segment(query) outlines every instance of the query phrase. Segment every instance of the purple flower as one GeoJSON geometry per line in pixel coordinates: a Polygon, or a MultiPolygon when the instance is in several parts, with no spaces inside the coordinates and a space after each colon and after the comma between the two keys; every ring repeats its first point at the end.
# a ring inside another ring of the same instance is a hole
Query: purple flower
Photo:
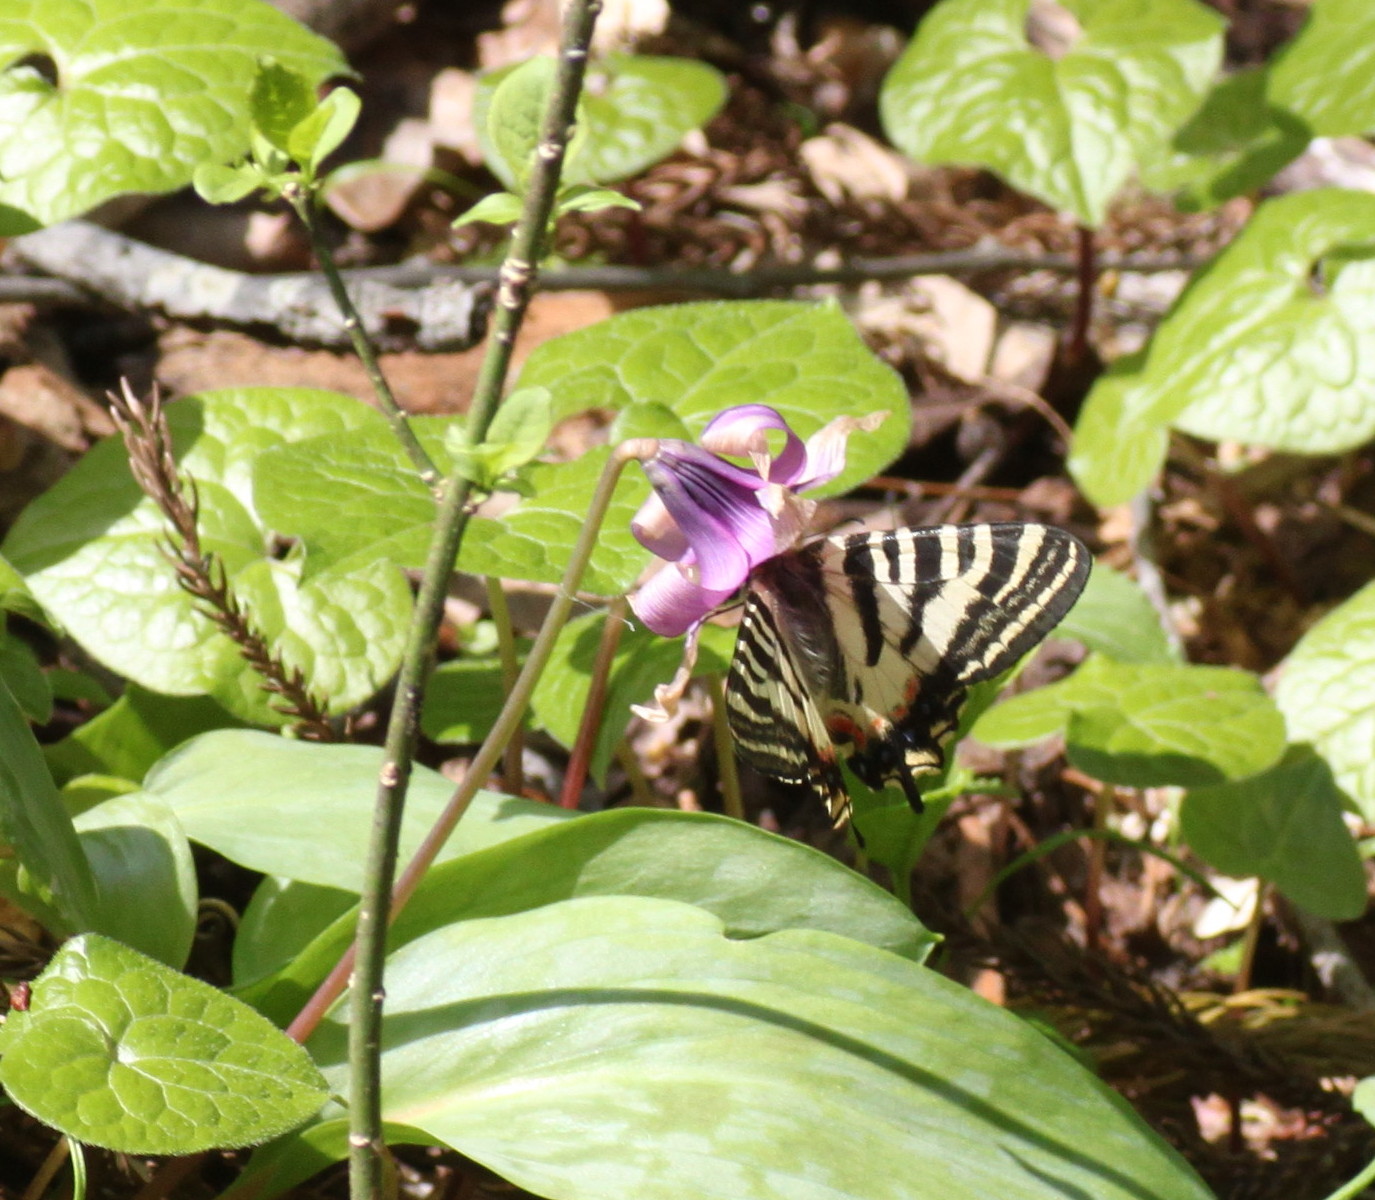
{"type": "Polygon", "coordinates": [[[694,631],[709,613],[739,590],[755,565],[797,546],[807,532],[816,503],[798,497],[797,492],[830,481],[844,468],[845,441],[854,429],[874,430],[887,414],[836,418],[803,443],[775,409],[755,403],[724,410],[706,426],[699,445],[671,438],[648,442],[641,463],[655,490],[631,523],[635,538],[667,563],[642,586],[632,601],[633,612],[650,629],[668,637],[694,631]],[[768,432],[781,430],[786,440],[777,456],[769,454],[768,432]],[[749,458],[753,469],[730,462],[720,454],[749,458]]]}

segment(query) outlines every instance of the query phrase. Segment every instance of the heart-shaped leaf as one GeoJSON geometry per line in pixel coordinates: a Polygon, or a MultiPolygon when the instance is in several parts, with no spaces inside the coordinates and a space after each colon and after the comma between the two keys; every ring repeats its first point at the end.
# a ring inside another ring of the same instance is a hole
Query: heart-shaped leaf
{"type": "Polygon", "coordinates": [[[10,1013],[0,1037],[0,1081],[10,1098],[27,1112],[79,1141],[129,1154],[180,1154],[260,1143],[302,1123],[320,1108],[328,1094],[325,1082],[305,1051],[252,1009],[203,982],[187,977],[117,942],[94,934],[67,941],[34,984],[28,1011],[10,1013]]]}
{"type": "Polygon", "coordinates": [[[884,82],[879,103],[885,128],[897,148],[920,162],[986,165],[1016,187],[1075,217],[1082,226],[1101,226],[1108,204],[1138,165],[1161,156],[1173,132],[1197,107],[1220,62],[1222,22],[1216,13],[1191,0],[1063,0],[1063,8],[1079,19],[1083,33],[1056,58],[1029,43],[1027,29],[1030,0],[944,0],[926,15],[907,49],[884,82]]]}
{"type": "Polygon", "coordinates": [[[1119,363],[1090,392],[1076,430],[1069,468],[1087,495],[1101,506],[1123,502],[1148,485],[1164,459],[1170,424],[1198,436],[1247,442],[1300,453],[1334,453],[1367,441],[1375,432],[1375,261],[1364,257],[1375,244],[1375,195],[1322,189],[1283,197],[1262,205],[1244,231],[1178,299],[1144,353],[1119,363]]]}
{"type": "Polygon", "coordinates": [[[1345,800],[1326,762],[1310,751],[1298,750],[1271,769],[1249,778],[1188,792],[1180,812],[1181,829],[1190,846],[1218,870],[1235,877],[1258,876],[1274,883],[1291,900],[1318,916],[1337,921],[1356,920],[1367,906],[1367,888],[1362,860],[1341,816],[1345,800]]]}
{"type": "Polygon", "coordinates": [[[1375,584],[1370,584],[1314,625],[1287,656],[1274,696],[1286,719],[1292,741],[1311,743],[1330,765],[1338,786],[1348,794],[1368,819],[1375,819],[1375,666],[1375,584]]]}
{"type": "Polygon", "coordinates": [[[267,55],[316,84],[349,70],[337,48],[261,0],[180,0],[175,4],[150,4],[145,0],[47,0],[33,4],[10,5],[0,17],[0,60],[9,65],[0,76],[0,232],[13,234],[75,216],[121,193],[164,193],[189,184],[195,167],[208,160],[227,162],[245,153],[250,138],[250,97],[259,59],[267,55]]]}

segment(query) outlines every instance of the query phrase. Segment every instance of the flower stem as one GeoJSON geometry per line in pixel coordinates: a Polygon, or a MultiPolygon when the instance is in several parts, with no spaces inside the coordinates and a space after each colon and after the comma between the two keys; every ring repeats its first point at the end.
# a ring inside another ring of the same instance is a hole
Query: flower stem
{"type": "MultiPolygon", "coordinates": [[[[519,665],[515,634],[508,601],[500,579],[490,575],[485,578],[488,605],[497,635],[502,675],[503,695],[509,695],[514,687],[519,671],[519,665]]],[[[503,790],[512,795],[520,795],[523,789],[523,729],[518,727],[510,740],[506,749],[502,775],[503,790]]]]}
{"type": "Polygon", "coordinates": [[[604,713],[605,699],[612,667],[622,632],[625,626],[628,603],[624,597],[617,597],[610,605],[605,615],[603,629],[592,671],[584,709],[572,750],[559,800],[560,807],[571,810],[577,808],[604,713]]]}
{"type": "MultiPolygon", "coordinates": [[[[579,582],[590,557],[622,469],[634,456],[632,442],[616,449],[602,471],[586,523],[574,549],[561,584],[542,627],[492,729],[445,808],[398,879],[390,899],[390,916],[393,920],[409,900],[423,876],[501,757],[506,745],[523,720],[529,698],[571,610],[579,582]]],[[[299,1043],[307,1039],[347,984],[354,967],[358,943],[353,944],[286,1030],[299,1043]]]]}
{"type": "Polygon", "coordinates": [[[712,705],[712,724],[723,810],[726,815],[741,820],[746,819],[738,772],[734,752],[734,742],[729,729],[726,712],[725,690],[721,678],[714,672],[707,676],[712,705]]]}

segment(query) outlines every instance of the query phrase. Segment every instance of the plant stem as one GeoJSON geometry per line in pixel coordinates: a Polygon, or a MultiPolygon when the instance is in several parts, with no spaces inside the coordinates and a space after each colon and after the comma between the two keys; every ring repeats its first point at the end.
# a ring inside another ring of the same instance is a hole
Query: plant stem
{"type": "Polygon", "coordinates": [[[717,673],[710,673],[707,678],[712,705],[712,720],[713,738],[724,814],[739,820],[746,819],[734,750],[734,742],[727,723],[726,712],[725,690],[721,679],[717,673]]]}
{"type": "Polygon", "coordinates": [[[1109,828],[1109,819],[1115,807],[1116,792],[1110,785],[1099,785],[1094,792],[1093,828],[1097,836],[1090,841],[1088,866],[1085,884],[1084,906],[1085,916],[1085,946],[1092,952],[1096,952],[1101,938],[1103,914],[1102,891],[1106,862],[1107,839],[1102,836],[1109,828]]]}
{"type": "MultiPolygon", "coordinates": [[[[471,484],[456,471],[446,480],[404,655],[387,734],[360,903],[349,1011],[349,1102],[350,1194],[353,1200],[379,1200],[383,1193],[384,1163],[380,1073],[384,963],[401,820],[417,735],[420,704],[431,665],[448,582],[468,520],[471,484]]],[[[492,331],[469,411],[467,430],[471,444],[481,444],[497,410],[519,329],[535,285],[540,254],[555,201],[562,163],[575,113],[600,0],[574,0],[566,12],[556,80],[546,110],[521,215],[501,269],[492,331]]],[[[469,780],[451,802],[452,818],[440,838],[441,844],[502,750],[521,714],[500,733],[507,712],[517,707],[514,694],[471,769],[469,780]],[[466,790],[471,794],[459,804],[458,796],[466,790]]],[[[397,889],[401,903],[417,881],[409,870],[397,889]]],[[[542,666],[532,654],[522,680],[542,666]]],[[[438,831],[436,827],[420,851],[430,846],[438,831]]]]}
{"type": "Polygon", "coordinates": [[[1375,1159],[1355,1177],[1328,1195],[1327,1200],[1356,1200],[1375,1179],[1375,1159]]]}
{"type": "Polygon", "coordinates": [[[374,350],[350,297],[319,220],[315,192],[296,188],[285,194],[308,233],[316,259],[343,318],[344,327],[395,436],[412,462],[425,485],[433,490],[441,481],[440,471],[420,444],[381,369],[374,350]]]}
{"type": "Polygon", "coordinates": [[[1093,311],[1094,291],[1097,275],[1096,249],[1094,231],[1081,226],[1076,229],[1077,294],[1073,321],[1065,343],[1064,362],[1071,367],[1083,361],[1087,355],[1089,344],[1089,335],[1093,311]]]}
{"type": "MultiPolygon", "coordinates": [[[[509,696],[513,689],[519,673],[519,665],[515,634],[508,601],[500,579],[488,575],[485,580],[489,609],[497,634],[502,673],[503,695],[509,696]]],[[[507,745],[503,766],[502,787],[508,794],[519,795],[523,792],[523,752],[524,744],[523,729],[518,727],[507,745]]]]}
{"type": "MultiPolygon", "coordinates": [[[[390,898],[390,918],[394,918],[403,908],[474,797],[496,765],[514,731],[520,727],[529,698],[572,607],[580,578],[596,543],[596,539],[622,468],[636,457],[647,457],[644,440],[635,440],[616,448],[603,470],[587,520],[544,624],[492,729],[446,807],[398,879],[390,898]]],[[[359,950],[356,941],[289,1026],[286,1033],[300,1043],[306,1040],[347,985],[359,950]]]]}
{"type": "Polygon", "coordinates": [[[576,735],[559,800],[560,807],[571,810],[577,808],[603,715],[609,679],[622,632],[625,626],[628,603],[624,596],[612,601],[607,611],[592,670],[583,715],[576,735]]]}
{"type": "Polygon", "coordinates": [[[1245,930],[1242,945],[1241,958],[1233,988],[1233,994],[1241,994],[1251,989],[1254,970],[1255,959],[1260,933],[1265,921],[1265,910],[1271,887],[1268,882],[1261,882],[1258,888],[1255,906],[1245,930]]]}

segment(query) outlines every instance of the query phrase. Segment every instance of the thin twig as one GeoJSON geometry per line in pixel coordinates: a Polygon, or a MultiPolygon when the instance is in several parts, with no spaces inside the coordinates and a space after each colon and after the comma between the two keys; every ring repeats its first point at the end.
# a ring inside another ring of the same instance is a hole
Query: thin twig
{"type": "MultiPolygon", "coordinates": [[[[520,671],[515,636],[508,599],[501,580],[493,576],[487,576],[485,580],[489,611],[497,634],[504,695],[510,695],[520,671]]],[[[504,757],[502,786],[508,794],[521,795],[524,787],[523,769],[524,735],[523,727],[518,727],[509,742],[504,757]]]]}
{"type": "Polygon", "coordinates": [[[418,440],[381,369],[371,341],[341,276],[319,218],[316,193],[296,187],[284,193],[307,230],[315,256],[342,317],[345,330],[395,437],[415,467],[420,478],[427,487],[434,488],[440,481],[442,475],[418,440]]]}
{"type": "Polygon", "coordinates": [[[179,586],[199,603],[197,610],[238,646],[240,655],[263,679],[263,689],[281,697],[284,703],[272,706],[291,718],[301,737],[322,741],[335,740],[335,732],[323,702],[310,691],[300,667],[288,667],[240,603],[229,584],[222,558],[202,545],[199,527],[199,499],[194,480],[179,473],[173,453],[170,432],[157,388],[146,405],[135,396],[127,380],[123,380],[120,394],[110,393],[111,416],[124,439],[132,475],[143,492],[155,503],[173,529],[160,546],[172,565],[179,586]]]}
{"type": "MultiPolygon", "coordinates": [[[[400,827],[418,732],[418,718],[450,576],[468,522],[472,484],[456,469],[446,481],[401,666],[378,785],[355,943],[356,967],[349,1007],[349,1113],[350,1191],[355,1200],[372,1200],[382,1191],[384,1146],[380,1086],[383,977],[400,827]]],[[[522,213],[501,269],[491,339],[479,373],[466,427],[470,442],[480,445],[498,408],[519,329],[531,297],[586,64],[591,37],[601,0],[573,0],[566,12],[557,71],[532,164],[522,213]]],[[[471,794],[461,803],[451,802],[454,824],[505,746],[503,739],[484,768],[476,766],[498,735],[495,728],[471,769],[471,794]]],[[[396,885],[413,889],[418,881],[407,874],[396,885]]],[[[522,678],[534,664],[533,649],[522,678]]],[[[558,596],[551,615],[566,597],[558,596]]],[[[438,825],[425,844],[440,834],[438,825]]]]}

